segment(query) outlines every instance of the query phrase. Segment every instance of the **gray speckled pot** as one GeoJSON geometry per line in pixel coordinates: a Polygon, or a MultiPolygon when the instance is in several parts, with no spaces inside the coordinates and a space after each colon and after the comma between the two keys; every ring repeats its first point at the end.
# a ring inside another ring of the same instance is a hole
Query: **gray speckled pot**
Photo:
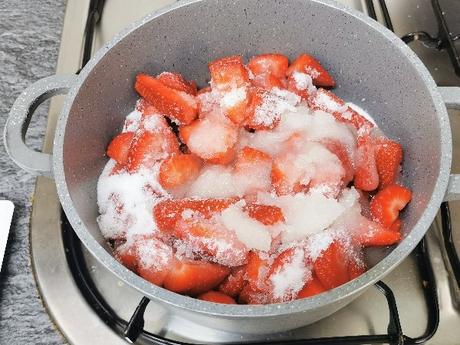
{"type": "MultiPolygon", "coordinates": [[[[450,175],[451,151],[451,133],[445,105],[438,88],[418,58],[392,33],[364,15],[327,0],[268,0],[260,1],[195,0],[182,2],[146,17],[128,28],[98,52],[78,76],[54,76],[38,81],[21,95],[12,108],[5,132],[5,142],[11,158],[23,168],[32,172],[54,176],[62,205],[76,233],[92,254],[116,275],[171,312],[214,327],[233,332],[259,334],[283,331],[311,323],[332,313],[345,305],[390,271],[410,253],[426,232],[446,194],[450,175]],[[175,70],[204,85],[208,61],[226,55],[243,53],[246,57],[269,51],[280,51],[292,57],[305,51],[317,57],[334,76],[338,85],[336,92],[344,99],[353,101],[373,114],[380,127],[391,137],[397,138],[405,148],[404,183],[412,188],[414,197],[404,216],[406,238],[371,269],[355,280],[321,295],[288,303],[262,306],[218,305],[179,295],[153,285],[126,269],[114,259],[97,226],[96,181],[106,161],[105,150],[109,141],[121,128],[125,114],[134,106],[137,96],[132,88],[135,75],[140,71],[155,74],[165,70],[175,70]],[[32,151],[25,146],[22,135],[37,104],[54,94],[69,92],[57,125],[53,156],[32,151]]],[[[459,104],[460,92],[459,88],[440,90],[451,106],[459,104]]],[[[455,176],[451,176],[447,198],[456,198],[460,190],[455,176]]]]}

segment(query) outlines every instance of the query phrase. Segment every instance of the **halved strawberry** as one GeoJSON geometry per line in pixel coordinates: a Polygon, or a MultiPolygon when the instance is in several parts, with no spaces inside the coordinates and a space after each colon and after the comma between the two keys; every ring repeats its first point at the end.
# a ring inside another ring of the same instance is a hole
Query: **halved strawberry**
{"type": "Polygon", "coordinates": [[[127,165],[128,171],[133,172],[140,168],[142,166],[149,168],[151,168],[158,160],[166,158],[173,154],[179,154],[179,144],[177,138],[169,127],[165,124],[160,128],[154,130],[142,130],[137,133],[133,140],[128,154],[127,165]]]}
{"type": "Polygon", "coordinates": [[[135,89],[139,94],[158,109],[161,113],[182,124],[190,124],[197,116],[197,111],[198,109],[196,99],[192,96],[182,91],[179,91],[164,84],[155,78],[144,74],[140,74],[136,76],[135,89]]]}
{"type": "Polygon", "coordinates": [[[162,187],[168,190],[174,189],[194,180],[198,175],[202,165],[202,161],[195,155],[191,154],[176,154],[165,160],[161,163],[158,180],[162,187]]]}
{"type": "Polygon", "coordinates": [[[135,245],[137,261],[138,264],[137,271],[140,276],[152,283],[156,285],[161,286],[169,273],[171,264],[173,260],[173,252],[170,247],[157,239],[151,238],[149,239],[143,239],[136,241],[135,245]]]}
{"type": "Polygon", "coordinates": [[[364,191],[373,191],[378,187],[379,183],[379,177],[376,164],[375,158],[374,147],[372,144],[372,139],[368,137],[363,137],[358,140],[358,144],[355,159],[355,166],[354,185],[355,187],[364,191]]]}
{"type": "Polygon", "coordinates": [[[212,119],[204,118],[195,121],[191,124],[187,126],[182,126],[179,131],[181,140],[186,144],[190,151],[205,160],[210,161],[215,164],[218,164],[223,161],[226,163],[229,158],[233,158],[233,155],[230,155],[238,137],[238,129],[229,124],[212,119]]]}
{"type": "Polygon", "coordinates": [[[215,87],[222,90],[227,89],[236,88],[244,86],[249,80],[248,72],[245,67],[241,56],[237,56],[235,55],[221,58],[213,61],[208,65],[210,70],[212,87],[215,87]]]}
{"type": "Polygon", "coordinates": [[[208,291],[198,296],[197,299],[198,299],[210,302],[224,304],[236,304],[236,301],[231,297],[221,292],[217,291],[208,291]]]}
{"type": "Polygon", "coordinates": [[[318,257],[314,263],[314,272],[323,286],[328,290],[339,286],[349,281],[350,280],[348,270],[348,261],[346,253],[339,242],[335,241],[318,257]]]}
{"type": "Polygon", "coordinates": [[[181,74],[172,72],[164,72],[155,77],[165,85],[176,90],[185,92],[196,97],[197,93],[197,87],[195,81],[187,81],[181,74]]]}
{"type": "Polygon", "coordinates": [[[287,70],[287,75],[289,76],[295,72],[305,73],[310,75],[312,77],[314,85],[325,87],[335,87],[335,82],[328,72],[324,68],[320,63],[320,62],[311,56],[306,54],[301,54],[293,61],[287,70]]]}
{"type": "Polygon", "coordinates": [[[403,158],[403,152],[402,148],[400,144],[392,140],[384,139],[379,139],[376,145],[375,152],[376,165],[379,177],[379,188],[384,188],[389,185],[394,184],[397,180],[400,168],[401,163],[403,158]]]}
{"type": "Polygon", "coordinates": [[[227,277],[230,272],[229,268],[216,264],[203,261],[193,260],[180,260],[175,258],[172,264],[169,272],[164,279],[164,287],[171,291],[183,294],[193,295],[197,295],[210,290],[214,288],[222,282],[227,277]]]}
{"type": "Polygon", "coordinates": [[[246,266],[241,266],[233,269],[229,276],[218,286],[218,290],[229,296],[234,297],[238,296],[246,283],[245,279],[246,271],[246,266]]]}
{"type": "Polygon", "coordinates": [[[205,218],[210,218],[216,213],[220,212],[228,207],[237,201],[237,199],[205,199],[201,200],[197,199],[170,199],[161,201],[154,206],[153,211],[154,217],[158,227],[162,231],[167,233],[174,230],[178,220],[183,219],[183,211],[189,210],[186,212],[197,212],[205,218]]]}
{"type": "Polygon", "coordinates": [[[251,218],[255,219],[265,225],[273,225],[280,222],[283,222],[285,219],[281,209],[277,206],[257,204],[253,203],[248,205],[245,210],[251,218]]]}
{"type": "Polygon", "coordinates": [[[317,277],[313,275],[313,277],[308,281],[306,283],[302,289],[298,294],[296,299],[300,299],[310,297],[321,293],[327,291],[327,290],[321,283],[317,277]]]}
{"type": "Polygon", "coordinates": [[[110,143],[107,149],[107,155],[111,158],[115,160],[120,164],[123,165],[127,162],[129,150],[134,137],[134,132],[125,132],[116,136],[110,143]]]}
{"type": "Polygon", "coordinates": [[[263,54],[252,57],[248,62],[247,66],[255,76],[265,74],[269,74],[275,77],[280,79],[285,77],[288,68],[289,62],[287,57],[281,54],[271,53],[273,54],[263,54]]]}
{"type": "Polygon", "coordinates": [[[410,201],[412,197],[412,194],[410,190],[400,185],[393,184],[393,185],[388,186],[378,192],[372,200],[370,204],[370,208],[373,219],[388,228],[398,219],[399,213],[410,201]]]}

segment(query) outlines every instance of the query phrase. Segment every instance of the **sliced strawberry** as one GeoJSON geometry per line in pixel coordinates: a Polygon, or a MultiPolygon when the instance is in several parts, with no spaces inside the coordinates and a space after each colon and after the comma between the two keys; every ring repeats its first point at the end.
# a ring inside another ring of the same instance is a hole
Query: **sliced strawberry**
{"type": "Polygon", "coordinates": [[[353,260],[353,258],[351,258],[348,265],[348,272],[350,280],[352,280],[362,275],[366,270],[366,268],[363,261],[361,260],[353,260]]]}
{"type": "Polygon", "coordinates": [[[234,124],[238,125],[242,124],[245,120],[247,116],[247,109],[249,102],[249,96],[247,92],[247,88],[242,87],[237,89],[233,89],[226,93],[224,93],[222,98],[220,102],[220,105],[225,116],[227,116],[234,124]]]}
{"type": "Polygon", "coordinates": [[[165,85],[160,81],[150,76],[144,74],[140,74],[136,76],[135,88],[138,93],[150,103],[156,107],[159,111],[172,119],[182,124],[190,124],[197,116],[197,103],[194,97],[182,91],[180,91],[165,85]]]}
{"type": "Polygon", "coordinates": [[[173,259],[173,253],[170,247],[159,240],[151,238],[152,239],[143,239],[136,242],[135,246],[138,265],[137,271],[140,276],[152,283],[156,285],[161,286],[169,272],[173,259]]]}
{"type": "Polygon", "coordinates": [[[380,182],[379,187],[380,189],[384,188],[389,185],[394,184],[397,180],[400,168],[401,163],[403,158],[403,151],[401,145],[395,141],[389,140],[383,139],[385,140],[379,140],[376,146],[375,153],[376,165],[379,177],[380,182]]]}
{"type": "MultiPolygon", "coordinates": [[[[410,190],[399,185],[394,184],[389,186],[388,186],[378,192],[372,200],[370,204],[371,213],[374,220],[389,228],[398,219],[399,213],[410,201],[412,197],[412,194],[410,190]]],[[[390,231],[394,234],[396,232],[390,231]]]]}
{"type": "Polygon", "coordinates": [[[194,253],[203,256],[211,261],[231,267],[239,266],[245,263],[248,250],[244,244],[239,241],[234,232],[230,231],[219,222],[195,215],[191,217],[180,220],[176,223],[173,233],[176,238],[181,240],[180,245],[184,243],[194,253]]]}
{"type": "Polygon", "coordinates": [[[134,246],[130,243],[124,243],[124,244],[117,246],[114,251],[114,257],[127,268],[133,271],[136,271],[138,263],[137,259],[136,250],[135,246],[134,246]]]}
{"type": "Polygon", "coordinates": [[[354,185],[355,187],[364,191],[373,191],[378,187],[379,183],[379,177],[378,173],[375,159],[374,148],[369,137],[362,137],[358,142],[357,150],[355,158],[355,168],[354,185]]]}
{"type": "Polygon", "coordinates": [[[400,233],[402,226],[402,221],[399,219],[397,219],[397,221],[396,219],[390,227],[389,230],[400,233]]]}
{"type": "Polygon", "coordinates": [[[229,56],[227,57],[221,58],[213,61],[208,65],[210,70],[212,86],[222,90],[227,89],[236,88],[244,86],[249,80],[249,76],[247,71],[245,67],[241,56],[229,56]]]}
{"type": "Polygon", "coordinates": [[[333,242],[317,259],[314,263],[314,272],[323,286],[328,290],[339,286],[349,281],[348,264],[347,256],[341,246],[338,242],[333,242]]]}
{"type": "Polygon", "coordinates": [[[161,119],[160,123],[165,122],[151,130],[142,130],[137,133],[133,140],[128,156],[127,165],[128,171],[133,172],[137,170],[142,166],[149,168],[153,167],[158,160],[166,158],[173,154],[179,154],[179,144],[177,139],[173,132],[167,125],[163,118],[157,117],[154,122],[158,123],[157,119],[161,119]]]}
{"type": "Polygon", "coordinates": [[[238,154],[234,167],[234,178],[240,181],[239,185],[243,194],[247,196],[255,194],[260,191],[270,191],[271,187],[271,177],[270,177],[272,166],[272,160],[270,156],[263,152],[249,147],[244,147],[238,154]]]}
{"type": "Polygon", "coordinates": [[[221,292],[217,291],[209,291],[202,294],[197,297],[198,299],[210,302],[224,304],[236,304],[236,301],[231,297],[221,292]]]}
{"type": "Polygon", "coordinates": [[[183,218],[183,212],[186,210],[197,212],[202,216],[207,219],[211,217],[216,213],[220,212],[238,200],[234,199],[206,199],[202,200],[190,199],[169,199],[161,201],[154,206],[153,212],[155,220],[159,229],[164,232],[168,233],[175,229],[177,221],[183,218]]]}
{"type": "Polygon", "coordinates": [[[155,78],[160,81],[165,85],[176,90],[185,92],[196,97],[197,93],[197,87],[195,81],[187,81],[181,74],[172,72],[163,72],[155,78]]]}
{"type": "Polygon", "coordinates": [[[274,110],[273,107],[268,106],[264,106],[268,94],[267,91],[260,88],[253,87],[249,89],[249,102],[247,108],[246,120],[244,124],[247,128],[257,130],[270,130],[276,127],[279,123],[282,115],[274,110]]]}
{"type": "Polygon", "coordinates": [[[164,287],[169,290],[174,292],[191,295],[197,295],[210,290],[214,288],[222,282],[227,277],[230,272],[228,268],[224,266],[203,261],[189,260],[183,260],[175,259],[171,265],[171,269],[164,279],[164,287]]]}
{"type": "Polygon", "coordinates": [[[265,225],[273,225],[277,223],[285,221],[282,211],[279,207],[275,206],[258,204],[250,204],[245,208],[251,218],[255,219],[265,225]]]}
{"type": "Polygon", "coordinates": [[[395,231],[384,229],[386,228],[381,228],[373,231],[369,231],[366,233],[364,233],[359,236],[355,237],[355,240],[363,246],[365,247],[372,246],[387,246],[395,244],[401,240],[401,234],[395,231]]]}
{"type": "Polygon", "coordinates": [[[227,165],[231,163],[234,159],[236,155],[236,151],[234,147],[230,148],[226,151],[227,152],[217,154],[212,157],[212,158],[207,159],[207,162],[212,164],[223,165],[227,165]]]}
{"type": "Polygon", "coordinates": [[[195,180],[199,173],[203,162],[196,156],[192,154],[178,154],[172,156],[161,163],[158,180],[162,187],[168,190],[174,189],[195,180]]]}
{"type": "Polygon", "coordinates": [[[238,131],[236,127],[213,119],[204,118],[194,121],[191,125],[181,127],[179,132],[181,140],[186,144],[190,151],[205,160],[211,161],[213,163],[217,164],[222,161],[226,161],[229,157],[234,158],[230,154],[238,138],[238,131]]]}
{"type": "Polygon", "coordinates": [[[269,266],[268,262],[260,257],[258,253],[251,251],[248,256],[248,262],[246,268],[246,277],[251,288],[255,290],[261,290],[265,287],[266,283],[265,282],[265,278],[268,272],[269,266]]]}
{"type": "Polygon", "coordinates": [[[234,297],[238,296],[242,290],[245,284],[246,266],[240,266],[242,267],[237,267],[233,269],[229,276],[218,286],[218,290],[229,296],[234,297]]]}
{"type": "Polygon", "coordinates": [[[112,140],[107,149],[107,155],[118,163],[123,165],[127,162],[129,150],[134,137],[134,132],[125,132],[118,135],[112,140]]]}
{"type": "Polygon", "coordinates": [[[311,98],[316,88],[313,86],[311,77],[308,74],[296,72],[287,77],[287,89],[292,92],[296,94],[302,98],[302,100],[307,100],[311,98]]]}
{"type": "Polygon", "coordinates": [[[343,179],[344,185],[346,185],[353,180],[354,174],[354,169],[353,165],[352,160],[348,151],[344,145],[340,142],[336,140],[328,140],[321,143],[331,152],[335,154],[340,160],[345,171],[345,174],[343,179]]]}
{"type": "Polygon", "coordinates": [[[247,66],[251,71],[254,75],[269,74],[275,77],[280,79],[285,77],[288,68],[289,62],[287,57],[281,54],[271,53],[273,54],[264,54],[255,56],[250,59],[247,66]]]}
{"type": "Polygon", "coordinates": [[[321,283],[317,277],[313,276],[309,281],[307,281],[303,288],[300,291],[297,296],[297,299],[300,299],[310,297],[324,292],[328,290],[321,284],[321,283]]]}
{"type": "Polygon", "coordinates": [[[140,98],[136,104],[136,110],[137,110],[142,113],[143,116],[154,114],[159,114],[159,111],[153,105],[143,98],[140,98]]]}
{"type": "Polygon", "coordinates": [[[314,85],[318,86],[327,87],[335,87],[335,82],[328,72],[324,68],[316,59],[309,55],[305,54],[301,54],[293,61],[287,70],[287,75],[289,76],[296,72],[304,73],[308,74],[312,77],[314,85]]]}
{"type": "Polygon", "coordinates": [[[285,78],[279,78],[274,76],[274,75],[265,73],[267,74],[263,74],[257,75],[250,81],[253,86],[261,88],[265,90],[270,90],[274,88],[285,89],[287,86],[287,82],[285,78]]]}

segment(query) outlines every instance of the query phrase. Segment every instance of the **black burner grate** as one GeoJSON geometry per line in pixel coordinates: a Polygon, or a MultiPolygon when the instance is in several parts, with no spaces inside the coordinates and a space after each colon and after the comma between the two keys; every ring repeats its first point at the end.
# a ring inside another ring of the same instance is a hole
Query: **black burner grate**
{"type": "MultiPolygon", "coordinates": [[[[393,292],[387,285],[380,281],[375,284],[375,288],[379,290],[386,298],[389,312],[389,321],[387,334],[334,337],[278,341],[269,344],[399,344],[423,344],[433,337],[439,325],[439,310],[435,279],[424,238],[417,247],[415,251],[428,312],[428,321],[424,335],[414,338],[404,335],[400,322],[397,304],[393,292]]],[[[78,286],[88,303],[101,318],[118,334],[131,342],[138,342],[142,344],[188,345],[188,343],[170,340],[148,332],[144,330],[144,314],[150,299],[144,298],[140,301],[129,322],[119,317],[105,300],[96,287],[86,267],[81,244],[62,211],[63,227],[63,239],[68,263],[78,286]]],[[[447,49],[456,74],[460,76],[460,57],[454,43],[460,36],[455,36],[451,34],[440,6],[438,0],[432,0],[433,10],[439,25],[439,32],[437,37],[433,37],[423,31],[410,33],[403,36],[402,40],[407,43],[417,40],[432,48],[447,49]]],[[[90,59],[95,27],[100,20],[105,2],[104,0],[91,0],[85,32],[85,42],[82,63],[83,67],[90,59]]],[[[443,202],[441,209],[443,237],[450,262],[460,287],[460,263],[452,239],[452,231],[448,204],[443,202]]],[[[378,0],[387,27],[393,31],[393,26],[385,0],[378,0]]],[[[365,0],[369,16],[376,19],[376,13],[373,0],[365,0]]],[[[267,342],[248,342],[252,345],[261,344],[267,344],[267,342]]]]}

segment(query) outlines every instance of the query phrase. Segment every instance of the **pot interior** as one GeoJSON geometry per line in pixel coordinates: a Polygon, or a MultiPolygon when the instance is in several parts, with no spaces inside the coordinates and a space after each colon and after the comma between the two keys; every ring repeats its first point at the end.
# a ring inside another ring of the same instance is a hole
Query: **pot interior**
{"type": "MultiPolygon", "coordinates": [[[[209,0],[194,2],[149,20],[126,36],[103,55],[99,62],[83,73],[86,77],[72,104],[66,126],[63,151],[65,179],[75,209],[92,237],[110,252],[97,226],[96,182],[107,160],[105,153],[108,143],[121,130],[125,115],[132,110],[138,97],[133,89],[134,77],[140,72],[156,74],[166,70],[182,73],[186,78],[196,80],[200,86],[205,86],[208,80],[207,62],[228,55],[241,54],[246,58],[260,53],[281,52],[292,58],[305,51],[318,58],[339,84],[335,92],[344,99],[355,103],[369,112],[387,136],[397,139],[404,147],[404,157],[402,182],[413,190],[413,201],[403,215],[404,220],[403,233],[407,236],[427,207],[439,174],[441,154],[440,122],[428,88],[412,63],[390,40],[360,20],[329,5],[314,1],[297,0],[283,1],[273,0],[257,1],[245,0],[237,1],[209,0]]],[[[388,250],[373,250],[368,261],[375,262],[385,256],[388,250]]]]}

